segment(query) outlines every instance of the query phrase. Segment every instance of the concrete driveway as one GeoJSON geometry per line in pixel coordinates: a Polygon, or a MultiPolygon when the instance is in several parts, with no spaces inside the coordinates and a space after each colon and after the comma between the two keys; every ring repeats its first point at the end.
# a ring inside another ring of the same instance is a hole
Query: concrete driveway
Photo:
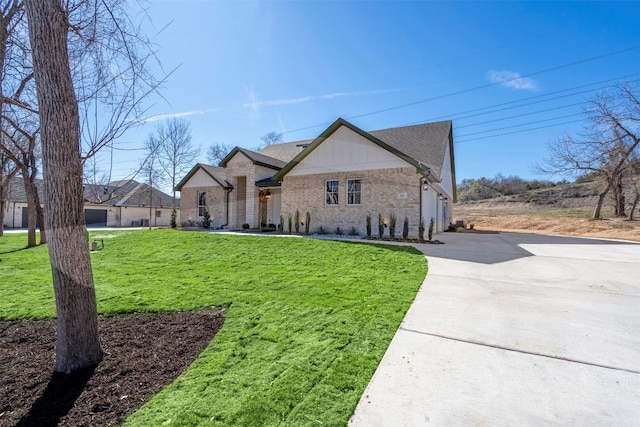
{"type": "Polygon", "coordinates": [[[510,233],[492,234],[447,233],[437,236],[446,245],[418,245],[428,258],[430,272],[350,420],[349,426],[498,425],[640,425],[640,244],[613,241],[510,233]]]}

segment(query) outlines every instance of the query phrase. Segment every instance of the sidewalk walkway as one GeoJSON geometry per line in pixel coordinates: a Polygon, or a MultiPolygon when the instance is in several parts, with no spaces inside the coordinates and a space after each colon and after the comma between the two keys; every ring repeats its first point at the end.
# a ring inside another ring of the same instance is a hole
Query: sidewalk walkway
{"type": "Polygon", "coordinates": [[[364,427],[382,426],[465,425],[639,425],[640,415],[640,244],[612,241],[512,233],[492,234],[447,233],[438,236],[446,245],[416,245],[428,258],[430,272],[359,403],[348,426],[364,427]]]}

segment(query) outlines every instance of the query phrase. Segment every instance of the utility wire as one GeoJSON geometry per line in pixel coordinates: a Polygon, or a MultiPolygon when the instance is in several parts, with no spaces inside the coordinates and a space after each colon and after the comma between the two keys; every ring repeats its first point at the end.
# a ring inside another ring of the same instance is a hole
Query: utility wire
{"type": "MultiPolygon", "coordinates": [[[[544,69],[520,76],[519,77],[498,82],[490,83],[444,94],[411,102],[366,113],[347,117],[347,120],[364,117],[404,108],[432,101],[450,97],[483,89],[499,85],[511,81],[534,76],[585,63],[617,55],[639,49],[640,45],[637,45],[575,61],[544,69]]],[[[288,131],[282,133],[287,134],[329,125],[333,122],[326,122],[320,124],[309,126],[288,131]]]]}

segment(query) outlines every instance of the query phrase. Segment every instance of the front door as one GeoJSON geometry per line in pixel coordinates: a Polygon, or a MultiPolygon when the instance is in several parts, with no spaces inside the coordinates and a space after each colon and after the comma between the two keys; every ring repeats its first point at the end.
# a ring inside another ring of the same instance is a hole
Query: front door
{"type": "Polygon", "coordinates": [[[264,228],[268,226],[268,201],[270,197],[270,193],[269,189],[264,191],[260,191],[259,196],[259,204],[260,226],[264,228]]]}

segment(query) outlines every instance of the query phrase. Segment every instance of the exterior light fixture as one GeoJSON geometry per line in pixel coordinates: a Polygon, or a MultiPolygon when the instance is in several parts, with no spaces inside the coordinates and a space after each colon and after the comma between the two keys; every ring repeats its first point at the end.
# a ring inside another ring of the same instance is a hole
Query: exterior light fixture
{"type": "Polygon", "coordinates": [[[443,200],[443,194],[441,193],[440,192],[438,196],[439,200],[443,200]]]}

